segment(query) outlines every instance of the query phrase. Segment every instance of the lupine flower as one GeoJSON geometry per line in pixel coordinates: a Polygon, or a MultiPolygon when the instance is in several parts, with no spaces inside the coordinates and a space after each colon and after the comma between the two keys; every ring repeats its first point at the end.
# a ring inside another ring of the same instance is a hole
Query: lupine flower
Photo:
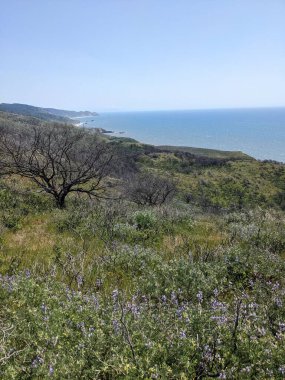
{"type": "Polygon", "coordinates": [[[185,307],[186,306],[182,305],[176,310],[176,313],[179,319],[183,318],[182,317],[182,314],[185,309],[185,307]]]}
{"type": "Polygon", "coordinates": [[[225,311],[227,310],[227,306],[223,303],[215,299],[214,299],[211,304],[212,309],[215,310],[225,311]]]}
{"type": "Polygon", "coordinates": [[[196,296],[198,300],[199,303],[202,303],[203,299],[203,292],[202,291],[198,291],[198,292],[196,296]]]}
{"type": "Polygon", "coordinates": [[[52,376],[54,372],[54,369],[51,364],[49,367],[49,375],[52,376]]]}
{"type": "Polygon", "coordinates": [[[203,357],[206,362],[210,362],[213,358],[212,351],[209,345],[205,345],[204,348],[203,353],[203,357]]]}
{"type": "Polygon", "coordinates": [[[42,302],[41,309],[44,314],[46,314],[47,308],[45,304],[43,303],[42,302]]]}
{"type": "Polygon", "coordinates": [[[37,367],[45,361],[38,355],[37,355],[32,362],[32,367],[35,368],[37,367]]]}
{"type": "Polygon", "coordinates": [[[284,322],[280,322],[279,325],[279,329],[281,332],[285,332],[285,323],[284,322]]]}
{"type": "Polygon", "coordinates": [[[112,298],[114,302],[117,302],[119,293],[118,289],[114,289],[112,293],[112,298]]]}
{"type": "Polygon", "coordinates": [[[89,337],[93,336],[93,334],[95,330],[95,328],[93,327],[91,327],[87,330],[89,331],[87,335],[89,337]]]}
{"type": "Polygon", "coordinates": [[[278,368],[279,372],[283,375],[285,375],[285,365],[283,365],[278,368]]]}
{"type": "Polygon", "coordinates": [[[99,302],[96,296],[94,295],[92,295],[92,300],[94,303],[96,309],[100,308],[99,307],[99,302]]]}
{"type": "Polygon", "coordinates": [[[120,328],[119,323],[117,319],[115,319],[112,321],[113,327],[115,334],[118,334],[120,330],[120,328]]]}
{"type": "Polygon", "coordinates": [[[81,287],[83,284],[83,277],[80,275],[78,275],[76,279],[77,281],[78,287],[81,287]]]}
{"type": "Polygon", "coordinates": [[[283,303],[281,299],[277,297],[276,299],[275,297],[275,303],[277,306],[278,307],[282,307],[283,303]]]}
{"type": "Polygon", "coordinates": [[[172,290],[171,297],[171,302],[175,305],[179,304],[178,303],[177,297],[175,292],[173,291],[172,290]]]}
{"type": "Polygon", "coordinates": [[[226,316],[211,316],[211,319],[217,322],[218,325],[221,325],[227,323],[228,319],[226,316]]]}
{"type": "Polygon", "coordinates": [[[30,278],[31,274],[30,270],[27,269],[25,272],[25,274],[26,278],[30,278]]]}

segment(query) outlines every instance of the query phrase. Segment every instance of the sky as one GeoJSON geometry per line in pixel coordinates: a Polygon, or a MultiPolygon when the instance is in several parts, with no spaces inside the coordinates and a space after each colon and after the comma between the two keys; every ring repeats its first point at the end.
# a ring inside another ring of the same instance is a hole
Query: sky
{"type": "Polygon", "coordinates": [[[38,106],[77,110],[108,111],[156,110],[285,106],[285,0],[0,0],[0,102],[32,104],[38,106]]]}

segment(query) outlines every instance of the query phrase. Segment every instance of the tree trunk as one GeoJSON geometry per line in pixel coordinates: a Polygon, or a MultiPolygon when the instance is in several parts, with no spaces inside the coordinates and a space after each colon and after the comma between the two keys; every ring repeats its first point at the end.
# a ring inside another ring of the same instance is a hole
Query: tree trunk
{"type": "Polygon", "coordinates": [[[65,200],[66,194],[60,194],[62,195],[58,195],[56,198],[56,207],[60,209],[66,208],[65,207],[65,200]]]}

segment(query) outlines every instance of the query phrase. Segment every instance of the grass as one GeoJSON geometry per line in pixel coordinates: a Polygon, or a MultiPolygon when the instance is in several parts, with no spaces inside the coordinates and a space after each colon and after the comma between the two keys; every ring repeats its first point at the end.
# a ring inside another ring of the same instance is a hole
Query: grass
{"type": "Polygon", "coordinates": [[[125,199],[109,200],[98,202],[83,198],[69,197],[66,210],[56,210],[49,195],[41,193],[28,181],[16,177],[2,178],[0,182],[0,328],[0,376],[2,380],[21,379],[204,379],[213,378],[246,379],[283,379],[285,372],[284,354],[285,334],[285,214],[281,196],[285,189],[285,165],[243,158],[226,153],[208,152],[207,160],[189,152],[164,151],[120,139],[122,146],[139,153],[136,163],[141,170],[173,178],[177,181],[178,192],[171,202],[160,207],[138,206],[125,199]]]}
{"type": "Polygon", "coordinates": [[[202,156],[210,158],[229,159],[230,159],[253,160],[254,159],[250,156],[240,151],[226,151],[213,149],[203,148],[190,147],[182,146],[172,146],[162,145],[156,147],[160,149],[172,152],[178,151],[179,152],[185,152],[190,153],[197,156],[202,156]]]}

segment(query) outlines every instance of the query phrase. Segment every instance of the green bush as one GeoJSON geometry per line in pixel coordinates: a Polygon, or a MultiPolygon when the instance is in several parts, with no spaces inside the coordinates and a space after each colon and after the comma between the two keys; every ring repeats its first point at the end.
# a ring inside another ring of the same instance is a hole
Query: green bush
{"type": "Polygon", "coordinates": [[[145,230],[153,228],[157,225],[157,220],[156,216],[153,211],[149,210],[144,210],[140,211],[136,211],[132,216],[132,220],[138,230],[145,230]]]}

